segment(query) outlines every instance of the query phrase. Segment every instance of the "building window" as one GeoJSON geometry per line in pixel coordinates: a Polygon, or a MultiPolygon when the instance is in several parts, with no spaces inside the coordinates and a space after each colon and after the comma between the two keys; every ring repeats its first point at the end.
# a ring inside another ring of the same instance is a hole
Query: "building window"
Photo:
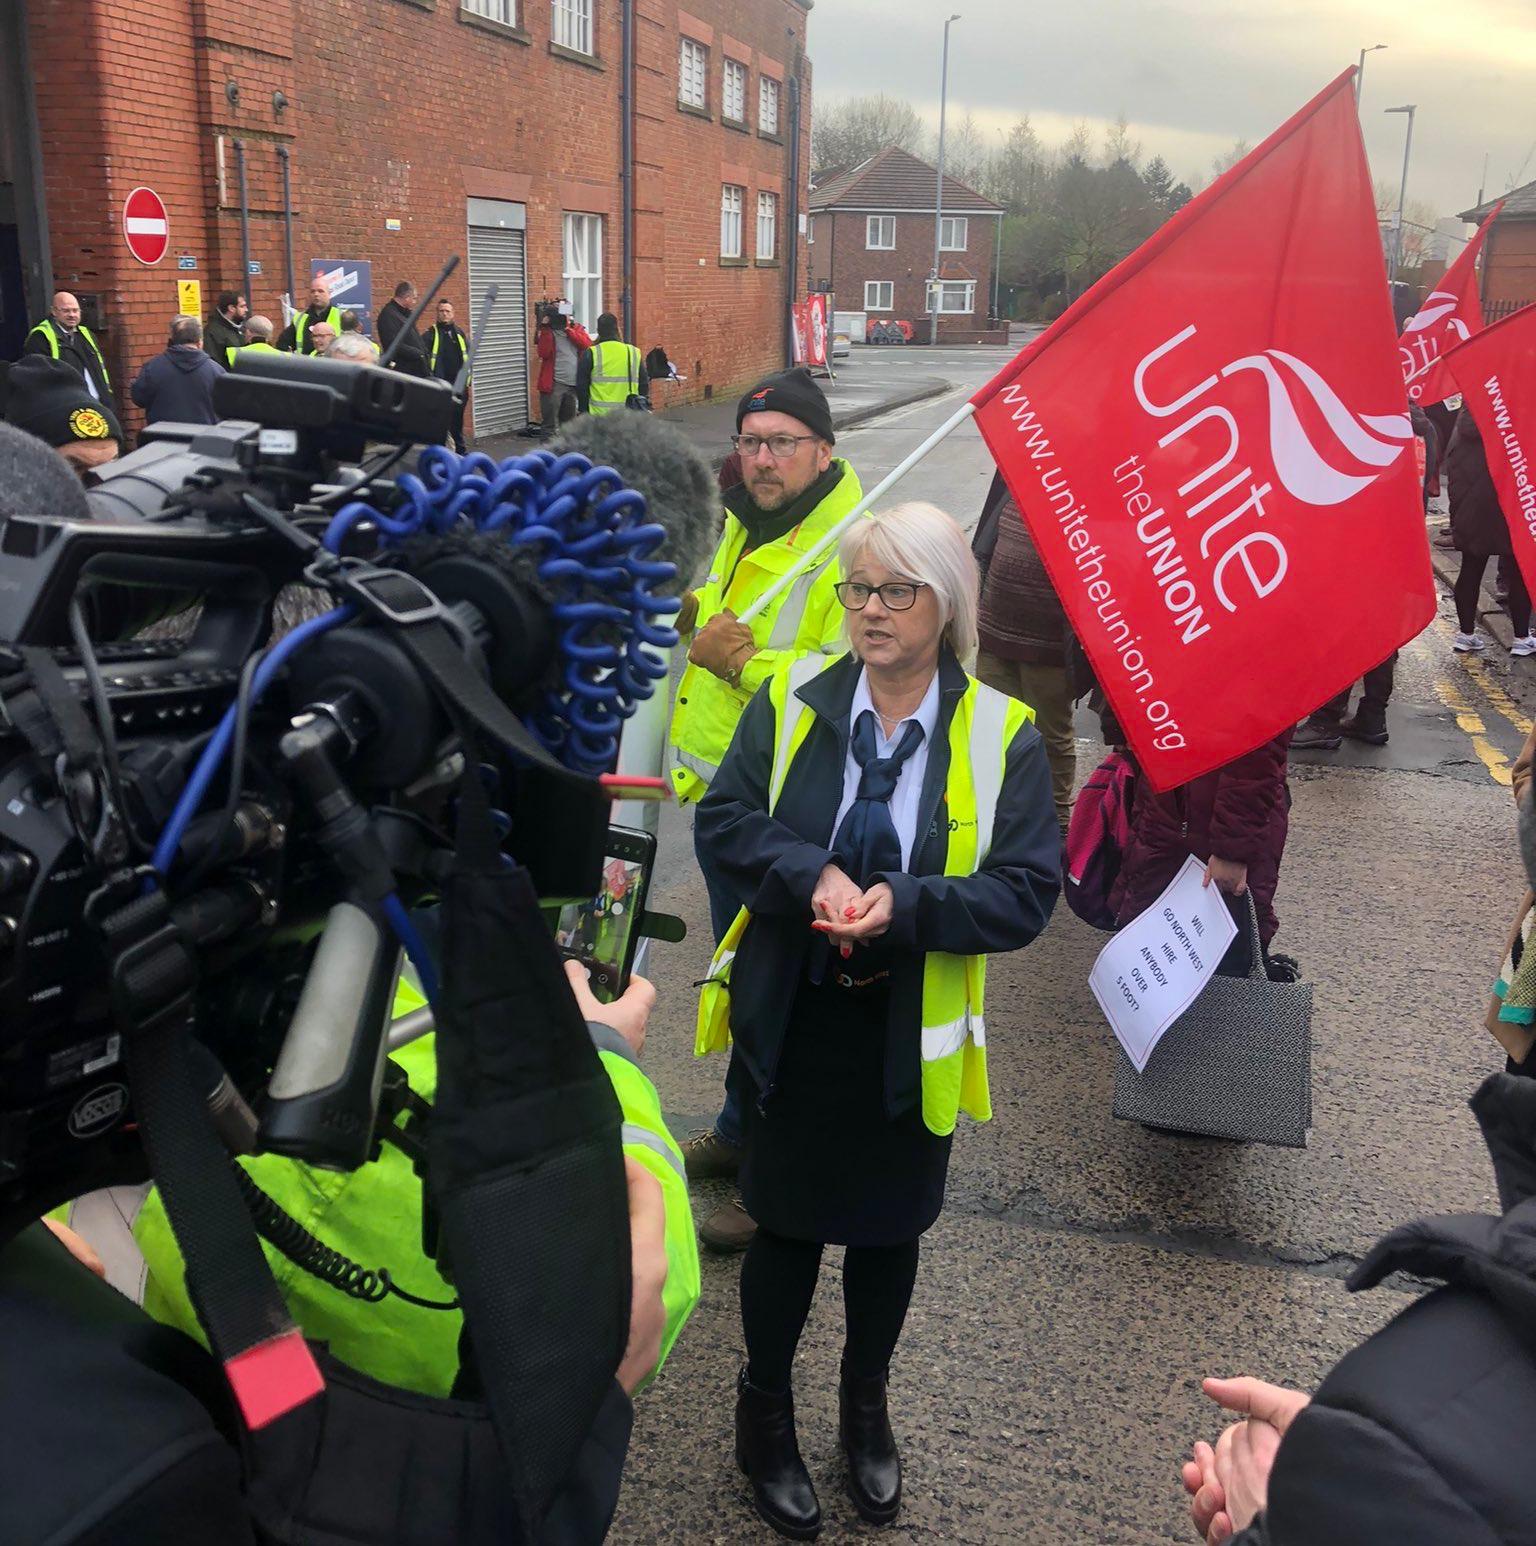
{"type": "Polygon", "coordinates": [[[893,311],[893,281],[866,281],[864,289],[865,311],[893,311]]]}
{"type": "Polygon", "coordinates": [[[684,37],[680,43],[678,99],[680,104],[702,110],[707,108],[708,48],[694,40],[684,37]]]}
{"type": "Polygon", "coordinates": [[[509,27],[517,27],[516,0],[461,0],[461,9],[509,27]]]}
{"type": "Polygon", "coordinates": [[[866,250],[890,250],[895,248],[895,217],[891,216],[867,216],[866,250]]]}
{"type": "Polygon", "coordinates": [[[744,124],[747,81],[747,70],[745,64],[727,58],[723,64],[722,119],[744,124]]]}
{"type": "Polygon", "coordinates": [[[967,248],[968,230],[968,220],[963,217],[941,217],[940,249],[944,251],[963,251],[967,248]]]}
{"type": "Polygon", "coordinates": [[[603,310],[603,293],[602,216],[567,213],[563,220],[563,284],[565,295],[571,302],[575,320],[590,332],[595,331],[596,320],[603,310]]]}
{"type": "Polygon", "coordinates": [[[552,0],[553,10],[552,41],[557,45],[588,55],[594,55],[593,36],[593,0],[552,0]]]}
{"type": "Polygon", "coordinates": [[[780,82],[763,74],[760,78],[759,103],[759,131],[766,135],[778,135],[779,128],[780,82]]]}
{"type": "Polygon", "coordinates": [[[759,192],[757,204],[757,244],[756,255],[759,260],[769,260],[777,257],[778,196],[771,192],[759,192]]]}
{"type": "Polygon", "coordinates": [[[941,314],[971,314],[974,310],[975,282],[944,282],[939,285],[939,304],[938,309],[941,314]]]}
{"type": "Polygon", "coordinates": [[[809,216],[806,222],[806,241],[807,245],[814,245],[815,239],[815,216],[809,216]]]}
{"type": "Polygon", "coordinates": [[[722,258],[739,259],[742,255],[742,232],[745,189],[738,185],[724,185],[722,189],[721,214],[721,241],[720,252],[722,258]]]}

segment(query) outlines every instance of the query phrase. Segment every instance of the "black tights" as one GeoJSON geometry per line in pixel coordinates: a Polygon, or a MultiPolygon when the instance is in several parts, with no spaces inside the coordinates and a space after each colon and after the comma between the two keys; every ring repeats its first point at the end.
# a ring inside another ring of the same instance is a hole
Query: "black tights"
{"type": "MultiPolygon", "coordinates": [[[[758,1388],[777,1393],[789,1390],[794,1355],[812,1302],[824,1247],[819,1243],[787,1238],[760,1228],[746,1254],[741,1273],[741,1309],[748,1356],[748,1378],[758,1388]]],[[[915,1240],[888,1247],[847,1247],[843,1273],[846,1331],[843,1359],[852,1374],[868,1377],[883,1376],[901,1333],[916,1277],[920,1243],[915,1240]]]]}
{"type": "MultiPolygon", "coordinates": [[[[1463,552],[1460,569],[1452,589],[1461,633],[1472,633],[1477,626],[1481,585],[1489,556],[1463,552]]],[[[1510,561],[1506,570],[1509,587],[1508,608],[1516,638],[1524,638],[1530,631],[1532,604],[1523,576],[1517,563],[1510,561]]]]}

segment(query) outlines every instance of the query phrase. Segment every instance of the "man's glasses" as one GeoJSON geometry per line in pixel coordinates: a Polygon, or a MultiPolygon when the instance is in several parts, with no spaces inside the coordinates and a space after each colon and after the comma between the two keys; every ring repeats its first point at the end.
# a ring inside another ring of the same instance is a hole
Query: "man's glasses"
{"type": "Polygon", "coordinates": [[[910,609],[914,604],[919,590],[926,587],[925,582],[887,582],[876,587],[860,582],[846,581],[837,584],[833,589],[841,605],[848,610],[862,610],[872,595],[878,596],[883,606],[888,610],[899,611],[910,609]]]}
{"type": "Polygon", "coordinates": [[[766,445],[775,459],[786,460],[794,456],[800,443],[819,439],[814,435],[802,435],[780,434],[764,437],[751,434],[738,434],[731,437],[733,446],[743,459],[750,459],[756,456],[761,447],[766,445]]]}

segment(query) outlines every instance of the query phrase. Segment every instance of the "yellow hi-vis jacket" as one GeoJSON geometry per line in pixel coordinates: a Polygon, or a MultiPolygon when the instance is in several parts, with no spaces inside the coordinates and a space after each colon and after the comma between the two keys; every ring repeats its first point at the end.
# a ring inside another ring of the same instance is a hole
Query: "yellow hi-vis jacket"
{"type": "MultiPolygon", "coordinates": [[[[680,680],[670,735],[672,751],[670,777],[679,802],[698,800],[711,781],[733,737],[742,709],[767,679],[807,655],[820,661],[844,651],[844,614],[833,590],[840,576],[835,546],[815,569],[801,576],[775,602],[747,624],[758,646],[735,687],[689,662],[680,680]]],[[[848,462],[835,458],[833,465],[842,469],[841,479],[809,514],[785,536],[745,552],[747,529],[729,512],[706,581],[698,590],[697,629],[727,607],[737,616],[803,558],[862,498],[862,487],[848,462]]]]}
{"type": "MultiPolygon", "coordinates": [[[[41,333],[46,340],[52,359],[60,358],[60,338],[57,326],[50,317],[44,319],[29,331],[28,338],[33,333],[41,333]]],[[[76,329],[94,354],[101,370],[103,382],[110,388],[110,377],[102,351],[89,328],[82,323],[76,329]]]]}
{"type": "MultiPolygon", "coordinates": [[[[422,1183],[404,1152],[385,1142],[379,1159],[348,1175],[315,1168],[272,1154],[238,1161],[270,1197],[326,1245],[368,1268],[386,1267],[402,1288],[425,1299],[450,1302],[457,1296],[422,1249],[421,1235],[422,1183]]],[[[343,1363],[385,1383],[432,1396],[448,1396],[459,1365],[460,1311],[426,1310],[391,1294],[372,1304],[355,1299],[304,1271],[263,1240],[262,1246],[289,1309],[308,1338],[325,1341],[343,1363]]],[[[655,1088],[631,1058],[600,1048],[599,1054],[623,1109],[623,1150],[656,1177],[664,1194],[668,1272],[663,1292],[666,1319],[661,1351],[664,1362],[701,1293],[699,1259],[682,1154],[666,1129],[655,1088]]],[[[152,1190],[134,1222],[134,1234],[149,1269],[142,1304],[153,1317],[206,1342],[187,1294],[184,1265],[157,1190],[152,1190]]],[[[429,1034],[391,1055],[406,1072],[413,1092],[430,1101],[436,1086],[435,1038],[429,1034]]],[[[425,999],[403,979],[393,1004],[396,1019],[420,1007],[425,999]]]]}
{"type": "Polygon", "coordinates": [[[312,323],[316,320],[327,323],[338,337],[341,332],[340,309],[333,304],[328,310],[325,317],[320,319],[312,319],[307,307],[296,314],[294,321],[295,337],[294,352],[303,353],[305,338],[312,323]]]}
{"type": "MultiPolygon", "coordinates": [[[[929,1130],[941,1136],[953,1132],[961,1110],[979,1122],[991,1119],[985,1052],[984,993],[987,957],[928,952],[923,957],[921,1020],[921,1072],[922,1116],[929,1130]]],[[[950,755],[945,794],[949,828],[944,873],[951,876],[973,875],[989,854],[1009,747],[1018,731],[1035,717],[1033,709],[971,679],[950,720],[948,734],[950,755]]],[[[771,680],[768,692],[774,713],[774,754],[769,786],[769,813],[774,811],[790,770],[816,719],[815,711],[795,697],[796,691],[831,662],[810,658],[798,662],[771,680]]],[[[729,1047],[730,968],[751,919],[743,907],[721,941],[701,993],[697,1019],[695,1054],[700,1056],[729,1047]]]]}
{"type": "Polygon", "coordinates": [[[638,347],[616,340],[605,340],[594,344],[592,352],[592,369],[589,392],[589,412],[593,415],[601,415],[623,407],[630,395],[638,393],[641,358],[638,347]]]}
{"type": "Polygon", "coordinates": [[[226,351],[227,358],[230,366],[234,365],[237,355],[245,351],[256,352],[268,352],[276,354],[281,352],[268,342],[258,340],[247,344],[228,347],[226,351]]]}

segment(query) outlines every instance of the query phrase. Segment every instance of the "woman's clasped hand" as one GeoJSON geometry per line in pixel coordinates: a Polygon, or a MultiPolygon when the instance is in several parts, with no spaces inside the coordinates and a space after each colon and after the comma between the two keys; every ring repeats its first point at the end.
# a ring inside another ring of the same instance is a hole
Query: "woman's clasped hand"
{"type": "Polygon", "coordinates": [[[813,920],[811,926],[837,944],[844,958],[851,956],[853,945],[871,940],[886,933],[892,920],[893,892],[887,883],[880,881],[863,891],[838,866],[830,864],[823,869],[812,897],[813,920]]]}

